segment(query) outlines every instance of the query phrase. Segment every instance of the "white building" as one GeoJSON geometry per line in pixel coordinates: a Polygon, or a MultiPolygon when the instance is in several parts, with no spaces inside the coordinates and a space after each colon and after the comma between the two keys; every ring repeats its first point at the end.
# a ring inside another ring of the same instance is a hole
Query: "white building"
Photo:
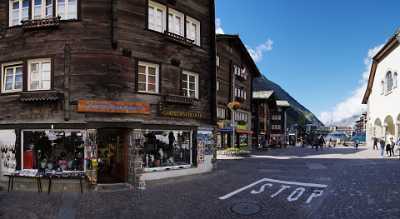
{"type": "Polygon", "coordinates": [[[398,75],[400,72],[400,32],[397,32],[373,58],[367,89],[363,99],[363,104],[368,104],[367,123],[367,141],[369,145],[372,145],[373,139],[375,137],[387,140],[393,137],[397,140],[400,136],[400,90],[398,86],[398,75]]]}

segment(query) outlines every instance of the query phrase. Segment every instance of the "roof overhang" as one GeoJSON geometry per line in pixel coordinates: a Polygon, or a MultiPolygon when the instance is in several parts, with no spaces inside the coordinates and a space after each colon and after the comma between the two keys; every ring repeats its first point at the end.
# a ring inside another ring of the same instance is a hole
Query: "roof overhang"
{"type": "Polygon", "coordinates": [[[399,46],[400,42],[400,33],[398,30],[394,36],[389,39],[389,40],[377,54],[373,57],[373,61],[370,72],[367,88],[363,97],[362,104],[367,104],[368,102],[369,97],[372,91],[374,81],[378,65],[381,61],[385,58],[395,49],[399,46]]]}

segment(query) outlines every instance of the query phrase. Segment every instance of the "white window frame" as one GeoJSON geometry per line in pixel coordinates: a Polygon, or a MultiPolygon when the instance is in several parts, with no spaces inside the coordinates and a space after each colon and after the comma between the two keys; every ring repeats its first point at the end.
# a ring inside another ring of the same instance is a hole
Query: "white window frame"
{"type": "MultiPolygon", "coordinates": [[[[65,0],[64,3],[64,16],[62,16],[59,13],[59,2],[58,0],[54,0],[56,3],[56,15],[61,17],[61,20],[76,20],[78,19],[78,15],[79,1],[81,0],[75,0],[76,2],[76,13],[74,17],[69,17],[69,7],[71,7],[71,5],[70,0],[65,0]]],[[[53,3],[54,5],[54,2],[53,3]]]]}
{"type": "MultiPolygon", "coordinates": [[[[1,89],[1,93],[10,93],[21,92],[23,89],[23,81],[22,83],[22,87],[19,89],[15,89],[15,82],[16,68],[21,67],[23,70],[23,62],[14,62],[10,63],[6,63],[1,65],[1,83],[2,81],[1,89]],[[13,89],[9,90],[6,90],[6,78],[5,76],[7,67],[8,68],[13,68],[14,72],[13,73],[13,89]]],[[[23,71],[22,73],[22,78],[23,76],[23,71]]]]}
{"type": "Polygon", "coordinates": [[[38,91],[51,90],[52,84],[53,83],[52,78],[52,71],[53,65],[52,67],[52,62],[51,58],[47,58],[43,59],[36,59],[28,60],[27,66],[28,69],[27,73],[28,77],[28,91],[38,91]],[[50,81],[49,88],[45,88],[33,89],[31,87],[31,64],[33,63],[39,63],[39,71],[38,69],[41,78],[40,81],[41,84],[45,81],[43,76],[42,67],[44,63],[50,63],[50,68],[49,75],[50,81]]]}
{"type": "Polygon", "coordinates": [[[178,11],[171,8],[168,8],[168,16],[167,14],[168,20],[168,32],[173,33],[179,35],[183,37],[185,36],[185,17],[184,13],[178,11]],[[180,19],[179,28],[180,26],[180,32],[177,32],[179,31],[175,29],[176,25],[175,27],[176,21],[176,17],[179,17],[180,19]],[[171,13],[173,15],[173,19],[172,24],[174,24],[172,28],[171,25],[171,21],[170,15],[171,13]]]}
{"type": "Polygon", "coordinates": [[[218,107],[217,110],[217,117],[220,119],[226,119],[226,109],[221,107],[218,107]]]}
{"type": "Polygon", "coordinates": [[[146,62],[142,62],[141,60],[138,64],[138,80],[137,84],[139,85],[140,84],[139,79],[139,66],[141,66],[145,67],[145,90],[140,90],[138,85],[138,92],[147,93],[158,94],[159,92],[159,76],[160,66],[157,64],[146,62]],[[156,70],[155,91],[153,92],[154,91],[149,91],[149,67],[155,68],[156,70]]]}
{"type": "Polygon", "coordinates": [[[166,29],[167,17],[167,8],[166,6],[156,2],[150,0],[148,4],[148,15],[147,19],[148,23],[148,29],[162,33],[164,33],[166,29]],[[160,30],[155,26],[151,26],[152,22],[150,22],[151,17],[150,16],[150,10],[151,6],[155,11],[159,10],[163,12],[162,13],[161,20],[162,18],[161,25],[161,30],[160,30]]]}
{"type": "MultiPolygon", "coordinates": [[[[9,27],[21,25],[23,20],[23,0],[9,0],[9,27]],[[13,10],[14,10],[12,6],[13,6],[14,2],[18,2],[19,3],[18,16],[18,22],[17,24],[13,24],[13,10]]],[[[29,20],[29,9],[30,11],[29,4],[27,8],[25,6],[25,8],[28,12],[28,16],[26,20],[29,20]]],[[[29,3],[30,0],[28,0],[29,3]]]]}
{"type": "Polygon", "coordinates": [[[42,3],[40,7],[40,16],[39,18],[35,18],[35,1],[37,0],[31,0],[32,4],[32,10],[31,8],[32,14],[32,20],[38,20],[48,18],[54,17],[53,11],[54,3],[58,0],[49,0],[52,2],[51,7],[51,15],[47,16],[46,14],[47,10],[47,1],[50,1],[48,0],[41,0],[42,3]]]}
{"type": "Polygon", "coordinates": [[[186,38],[193,40],[194,40],[194,44],[200,46],[201,44],[201,23],[197,19],[187,16],[186,17],[186,38]],[[190,36],[190,32],[191,28],[188,28],[195,24],[196,28],[195,39],[192,39],[190,36]]]}
{"type": "Polygon", "coordinates": [[[199,75],[196,73],[191,72],[187,71],[183,71],[182,74],[182,84],[186,81],[185,87],[182,87],[182,92],[184,92],[184,96],[189,97],[190,97],[190,91],[194,91],[190,89],[189,90],[190,86],[189,76],[194,76],[195,78],[195,97],[193,98],[198,99],[199,97],[199,75]]]}

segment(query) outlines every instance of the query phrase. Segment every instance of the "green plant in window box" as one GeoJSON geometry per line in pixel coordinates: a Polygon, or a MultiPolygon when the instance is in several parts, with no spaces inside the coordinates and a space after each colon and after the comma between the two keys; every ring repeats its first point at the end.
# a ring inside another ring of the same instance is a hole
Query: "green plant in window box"
{"type": "Polygon", "coordinates": [[[247,124],[246,121],[240,120],[239,122],[238,120],[238,125],[239,125],[243,126],[247,124]]]}

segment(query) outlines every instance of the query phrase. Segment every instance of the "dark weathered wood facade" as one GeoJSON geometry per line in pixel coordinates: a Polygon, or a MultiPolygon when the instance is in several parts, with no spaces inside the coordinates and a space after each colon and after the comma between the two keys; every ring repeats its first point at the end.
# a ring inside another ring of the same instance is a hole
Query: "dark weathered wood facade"
{"type": "Polygon", "coordinates": [[[215,63],[215,9],[214,0],[187,0],[183,1],[153,0],[195,18],[201,22],[201,46],[181,44],[170,39],[163,33],[159,33],[148,29],[148,0],[78,0],[78,19],[59,22],[48,27],[28,28],[21,26],[9,27],[9,0],[0,1],[0,64],[17,61],[22,62],[24,67],[23,92],[0,94],[0,129],[15,129],[17,134],[16,149],[20,150],[20,129],[89,129],[106,127],[155,129],[191,129],[195,131],[198,127],[213,127],[216,121],[216,112],[215,82],[216,78],[215,63]],[[77,112],[78,100],[101,100],[149,103],[151,110],[149,115],[131,114],[89,113],[77,112]],[[51,91],[28,92],[27,83],[27,60],[36,58],[51,58],[51,91]],[[160,66],[159,94],[145,94],[137,91],[138,61],[154,62],[160,66]],[[183,70],[197,73],[199,77],[199,99],[182,98],[181,83],[183,70]],[[173,114],[161,114],[162,109],[177,112],[173,114]],[[180,112],[192,112],[192,114],[185,114],[180,112]]]}
{"type": "MultiPolygon", "coordinates": [[[[219,84],[219,88],[217,91],[217,107],[225,110],[226,114],[226,118],[219,118],[219,124],[220,128],[225,128],[231,124],[229,124],[232,117],[231,113],[227,106],[231,102],[236,101],[240,103],[240,108],[236,112],[244,113],[248,115],[246,123],[241,125],[248,133],[247,134],[251,133],[252,124],[251,126],[252,116],[252,82],[253,78],[259,76],[260,73],[256,65],[238,35],[229,35],[223,34],[221,35],[217,35],[217,53],[219,64],[217,67],[217,83],[219,84]],[[245,98],[238,98],[235,88],[238,88],[245,92],[245,98]],[[240,76],[235,73],[237,67],[241,73],[245,74],[247,76],[240,76]]],[[[221,132],[223,142],[225,138],[231,139],[229,132],[221,132]]],[[[227,140],[228,145],[231,145],[231,140],[227,140]]],[[[249,136],[249,144],[251,144],[251,139],[249,136]]],[[[236,130],[240,129],[239,125],[236,130]]]]}

